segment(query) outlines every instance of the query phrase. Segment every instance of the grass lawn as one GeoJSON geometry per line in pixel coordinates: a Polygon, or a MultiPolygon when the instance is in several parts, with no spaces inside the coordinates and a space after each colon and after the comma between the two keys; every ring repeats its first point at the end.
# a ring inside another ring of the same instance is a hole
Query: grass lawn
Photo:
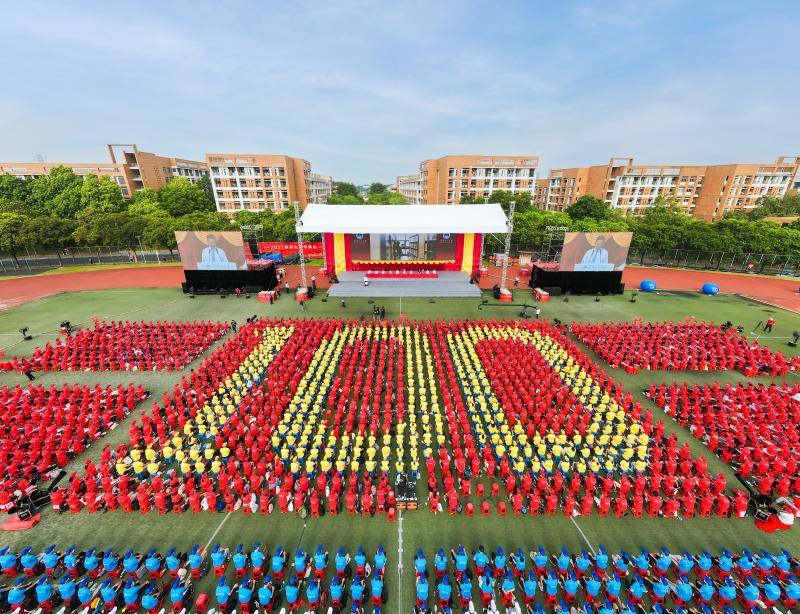
{"type": "MultiPolygon", "coordinates": [[[[300,544],[312,549],[320,542],[330,550],[342,545],[354,550],[359,544],[372,551],[382,543],[390,554],[390,572],[386,577],[391,605],[384,611],[410,611],[414,593],[412,563],[417,547],[424,547],[431,563],[434,548],[463,545],[531,549],[541,544],[554,551],[563,545],[572,550],[602,544],[611,550],[661,547],[696,552],[701,549],[783,547],[800,554],[800,534],[797,530],[770,536],[756,530],[751,520],[718,519],[586,518],[512,516],[468,519],[464,516],[434,515],[426,511],[404,512],[401,522],[342,515],[303,520],[293,515],[245,516],[241,511],[233,514],[174,515],[107,513],[57,516],[45,510],[42,524],[30,532],[0,535],[0,545],[42,547],[55,543],[62,549],[71,544],[145,550],[151,547],[188,549],[193,543],[251,544],[256,541],[293,550],[300,544]],[[401,577],[395,569],[401,527],[404,571],[401,577]]],[[[68,293],[47,298],[0,312],[0,345],[9,356],[30,354],[34,347],[56,339],[58,323],[65,318],[80,326],[90,325],[92,316],[110,319],[150,320],[235,319],[241,322],[249,315],[308,317],[369,317],[373,305],[365,299],[348,299],[344,309],[337,300],[314,299],[304,312],[285,297],[272,306],[241,298],[198,297],[193,300],[173,289],[134,289],[68,293]],[[18,329],[28,325],[35,339],[22,342],[18,329]]],[[[730,296],[705,297],[697,293],[662,293],[655,295],[639,294],[636,304],[629,301],[630,295],[607,297],[570,297],[568,303],[557,297],[542,306],[542,317],[570,320],[682,320],[688,316],[711,321],[741,323],[749,334],[758,321],[774,316],[778,322],[772,335],[760,338],[760,342],[794,356],[799,350],[786,346],[787,337],[800,328],[800,315],[730,296]]],[[[78,469],[88,458],[98,458],[102,445],[127,441],[128,422],[180,379],[180,372],[146,373],[133,372],[101,373],[41,373],[36,380],[44,384],[71,382],[91,384],[142,383],[153,395],[116,428],[71,464],[70,469],[78,469]]],[[[392,319],[404,314],[413,319],[516,318],[521,307],[506,307],[491,299],[484,305],[478,300],[378,299],[392,319]]],[[[652,382],[746,381],[739,372],[711,373],[641,372],[634,376],[615,369],[613,375],[659,417],[665,414],[640,395],[652,382]]],[[[706,455],[711,472],[722,470],[734,486],[737,478],[684,429],[666,417],[667,430],[677,434],[681,442],[688,441],[694,453],[706,455]]],[[[0,385],[25,384],[24,375],[0,373],[0,385]]],[[[530,300],[528,291],[516,291],[516,301],[530,300]]],[[[211,590],[211,579],[206,578],[199,589],[211,590]]]]}

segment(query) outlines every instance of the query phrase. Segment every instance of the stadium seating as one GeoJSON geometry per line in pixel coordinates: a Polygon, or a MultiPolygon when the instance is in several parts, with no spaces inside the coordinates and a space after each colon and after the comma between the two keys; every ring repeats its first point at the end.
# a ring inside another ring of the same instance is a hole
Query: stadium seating
{"type": "Polygon", "coordinates": [[[725,549],[715,556],[704,550],[698,553],[672,553],[668,550],[609,553],[604,548],[572,554],[564,548],[559,552],[548,553],[543,548],[487,551],[482,546],[470,553],[460,545],[448,552],[440,549],[429,558],[422,549],[418,550],[414,563],[418,610],[422,611],[475,610],[479,601],[484,611],[496,611],[500,604],[508,611],[545,611],[564,612],[645,612],[654,611],[697,612],[772,611],[773,607],[795,611],[800,597],[800,566],[791,553],[783,549],[775,554],[766,550],[731,552],[725,549]]]}
{"type": "Polygon", "coordinates": [[[687,428],[725,462],[732,466],[740,477],[749,481],[762,493],[785,497],[800,495],[800,473],[797,468],[800,461],[800,384],[753,384],[716,384],[690,387],[686,385],[653,385],[646,394],[679,423],[687,428]]]}
{"type": "Polygon", "coordinates": [[[65,384],[60,388],[53,385],[46,389],[42,384],[25,387],[0,387],[0,468],[3,478],[0,488],[0,509],[7,510],[12,503],[15,490],[27,495],[40,477],[57,467],[63,467],[75,456],[83,452],[90,443],[97,440],[117,422],[124,418],[147,394],[141,386],[93,387],[65,384]]]}
{"type": "Polygon", "coordinates": [[[734,330],[713,324],[688,322],[680,323],[667,322],[653,323],[584,323],[572,322],[571,329],[578,339],[590,347],[614,368],[685,371],[692,370],[739,370],[749,375],[762,374],[785,376],[788,371],[800,368],[800,357],[789,359],[780,353],[760,345],[755,341],[749,341],[734,330]]]}
{"type": "Polygon", "coordinates": [[[361,612],[365,605],[379,610],[387,601],[384,578],[388,557],[381,546],[370,556],[360,547],[350,553],[346,547],[330,554],[320,546],[309,552],[300,547],[292,553],[277,545],[272,551],[256,542],[250,550],[240,544],[235,550],[217,545],[207,551],[196,544],[189,552],[180,552],[173,548],[161,553],[154,549],[143,552],[93,548],[81,551],[72,546],[60,551],[53,545],[40,553],[28,547],[16,552],[7,547],[0,549],[0,569],[7,585],[3,590],[0,605],[3,611],[20,612],[49,611],[64,608],[68,611],[111,611],[115,610],[157,612],[205,611],[212,606],[222,612],[317,611],[331,607],[340,612],[346,603],[361,612]],[[209,574],[214,578],[213,596],[195,593],[195,587],[209,574]]]}
{"type": "Polygon", "coordinates": [[[206,349],[227,332],[228,324],[223,322],[98,322],[91,329],[79,330],[52,344],[48,342],[44,348],[37,347],[29,359],[13,358],[12,363],[15,369],[22,370],[27,366],[44,371],[111,371],[130,370],[147,371],[180,370],[190,363],[206,349]]]}

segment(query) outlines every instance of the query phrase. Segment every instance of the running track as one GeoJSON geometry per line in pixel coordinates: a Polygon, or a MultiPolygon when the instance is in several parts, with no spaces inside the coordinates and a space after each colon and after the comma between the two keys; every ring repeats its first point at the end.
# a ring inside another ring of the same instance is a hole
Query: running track
{"type": "MultiPolygon", "coordinates": [[[[177,288],[184,279],[180,266],[164,266],[149,268],[125,268],[29,277],[0,280],[0,310],[37,299],[68,291],[109,289],[118,288],[177,288]]],[[[752,275],[672,269],[629,267],[624,272],[623,279],[628,289],[636,288],[643,279],[653,279],[661,290],[697,290],[707,281],[713,281],[719,284],[722,292],[741,294],[795,311],[800,311],[800,280],[790,280],[752,275]]],[[[490,287],[499,281],[499,269],[492,267],[488,276],[481,280],[481,287],[490,287]]],[[[288,266],[286,279],[293,288],[299,277],[299,267],[288,266]]],[[[317,281],[320,288],[327,287],[327,279],[322,275],[317,274],[317,281]]],[[[507,279],[512,280],[516,274],[516,269],[511,268],[507,279]]],[[[309,269],[308,276],[317,271],[309,269]]]]}

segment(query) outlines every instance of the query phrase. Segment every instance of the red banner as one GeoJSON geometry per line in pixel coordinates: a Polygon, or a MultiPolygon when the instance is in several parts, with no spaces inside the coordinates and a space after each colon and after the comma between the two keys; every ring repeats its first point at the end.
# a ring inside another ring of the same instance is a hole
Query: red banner
{"type": "MultiPolygon", "coordinates": [[[[262,254],[278,252],[285,256],[299,253],[299,244],[296,242],[259,242],[259,250],[262,254]]],[[[323,249],[322,242],[304,242],[303,246],[304,250],[304,255],[308,258],[321,258],[323,255],[323,249]]]]}

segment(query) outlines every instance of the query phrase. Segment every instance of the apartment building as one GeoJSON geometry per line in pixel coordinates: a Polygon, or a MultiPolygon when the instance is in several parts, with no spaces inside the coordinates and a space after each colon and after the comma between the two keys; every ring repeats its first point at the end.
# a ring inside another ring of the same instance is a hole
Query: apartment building
{"type": "Polygon", "coordinates": [[[129,198],[136,192],[145,188],[157,189],[165,185],[175,177],[185,177],[194,183],[208,174],[204,163],[185,159],[163,156],[139,150],[136,145],[108,144],[108,151],[111,162],[0,162],[0,174],[8,173],[23,179],[30,179],[49,174],[52,168],[59,166],[71,168],[75,174],[82,177],[88,175],[108,176],[119,185],[124,197],[129,198]]]}
{"type": "Polygon", "coordinates": [[[643,214],[658,196],[670,197],[689,215],[709,221],[720,219],[728,211],[746,211],[755,207],[759,198],[766,196],[781,196],[791,189],[793,179],[800,171],[800,156],[784,156],[769,164],[673,165],[636,165],[633,158],[612,158],[608,165],[551,170],[547,183],[546,210],[563,211],[583,195],[590,194],[603,200],[626,214],[643,214]]]}
{"type": "Polygon", "coordinates": [[[398,190],[413,204],[455,204],[460,202],[463,197],[470,197],[488,199],[495,190],[506,190],[514,193],[527,192],[534,195],[536,174],[539,162],[538,156],[449,155],[436,159],[421,161],[418,174],[398,176],[397,180],[398,190]]]}
{"type": "Polygon", "coordinates": [[[332,193],[333,185],[333,181],[331,176],[326,176],[313,172],[309,174],[310,192],[309,202],[316,203],[327,203],[328,200],[332,193]]]}
{"type": "Polygon", "coordinates": [[[332,191],[332,178],[312,173],[310,163],[305,160],[284,155],[229,153],[213,153],[205,155],[218,212],[232,213],[243,210],[258,212],[267,209],[277,213],[288,210],[296,200],[303,209],[309,202],[324,202],[332,191]]]}
{"type": "Polygon", "coordinates": [[[548,195],[549,191],[549,178],[536,179],[532,203],[536,207],[543,210],[547,208],[548,195]]]}

